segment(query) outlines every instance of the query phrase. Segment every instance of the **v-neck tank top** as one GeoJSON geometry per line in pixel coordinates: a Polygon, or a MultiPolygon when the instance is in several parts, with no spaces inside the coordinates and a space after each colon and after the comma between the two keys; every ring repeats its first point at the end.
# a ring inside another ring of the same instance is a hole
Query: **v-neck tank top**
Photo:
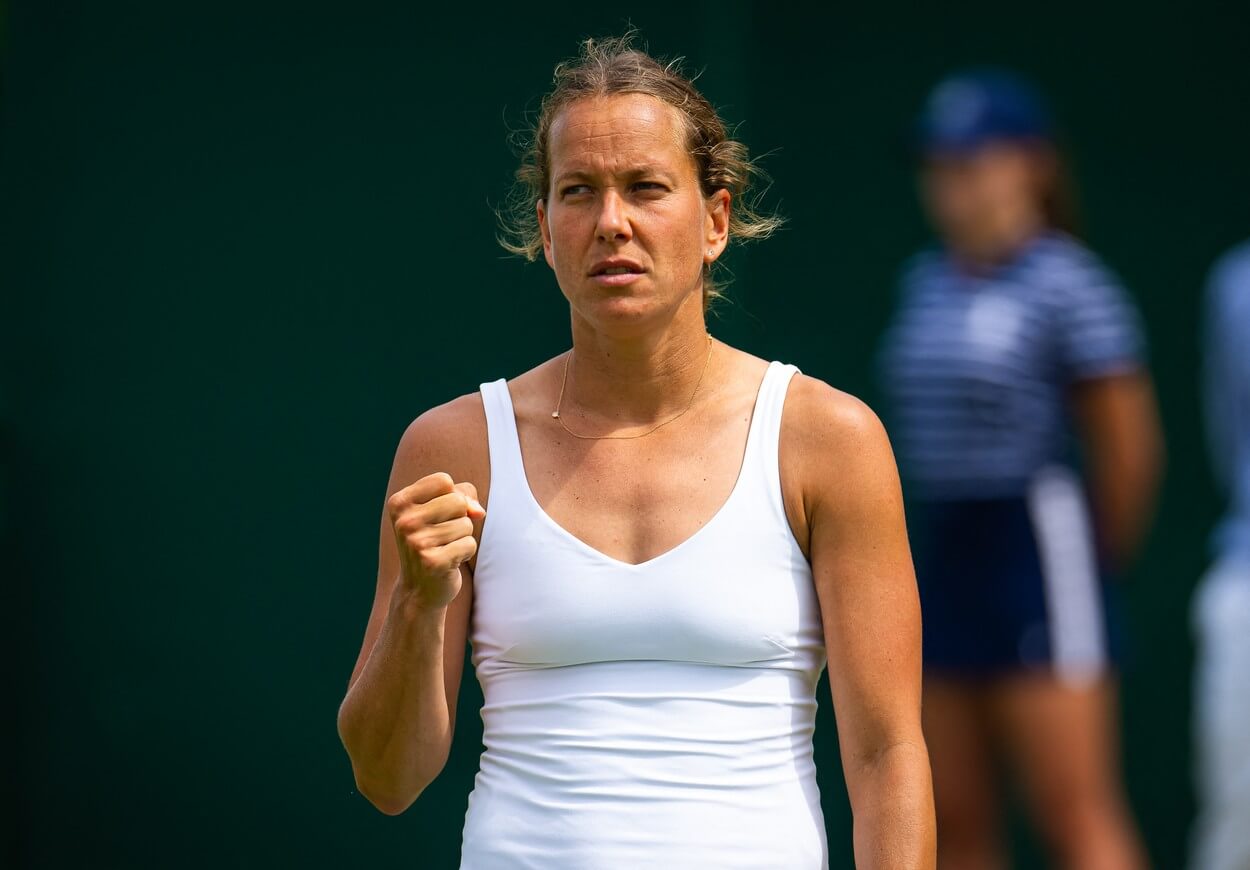
{"type": "Polygon", "coordinates": [[[484,746],[463,829],[461,870],[636,870],[651,867],[823,870],[828,851],[812,755],[817,684],[825,663],[822,624],[810,566],[795,540],[784,509],[779,474],[779,436],[783,404],[795,366],[770,362],[759,386],[738,477],[727,499],[713,517],[680,545],[637,565],[602,554],[557,524],[535,500],[525,474],[510,393],[504,379],[480,385],[487,419],[491,476],[487,512],[476,562],[471,630],[472,659],[483,693],[484,746]]]}

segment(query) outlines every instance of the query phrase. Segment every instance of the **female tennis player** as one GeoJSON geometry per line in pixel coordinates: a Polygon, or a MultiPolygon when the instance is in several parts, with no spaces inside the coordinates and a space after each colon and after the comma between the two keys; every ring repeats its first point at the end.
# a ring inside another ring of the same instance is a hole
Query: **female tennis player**
{"type": "MultiPolygon", "coordinates": [[[[632,48],[628,38],[586,42],[579,57],[559,66],[518,177],[526,203],[511,248],[546,260],[570,306],[572,349],[511,380],[497,380],[416,418],[399,442],[382,520],[376,598],[338,723],[361,793],[387,814],[404,812],[443,768],[452,739],[465,638],[484,694],[484,747],[464,826],[461,865],[466,870],[678,867],[813,870],[827,866],[827,845],[812,756],[817,682],[827,658],[845,775],[855,815],[854,849],[859,868],[931,868],[935,849],[930,778],[920,719],[920,621],[896,471],[883,426],[861,402],[778,362],[767,362],[710,338],[704,321],[713,265],[731,241],[767,234],[777,220],[755,214],[744,194],[754,169],[705,98],[676,69],[632,48]]],[[[472,331],[469,309],[464,323],[428,326],[472,331]]]]}
{"type": "Polygon", "coordinates": [[[898,312],[882,348],[885,386],[893,400],[891,426],[907,491],[925,623],[925,728],[932,754],[940,843],[939,866],[962,869],[1004,867],[992,746],[1004,750],[1018,774],[1035,821],[1063,867],[1121,870],[1146,866],[1118,779],[1114,684],[1103,578],[1123,567],[1146,527],[1160,467],[1161,438],[1137,314],[1117,279],[1068,231],[1061,168],[1048,115],[1033,88],[1006,72],[985,70],[956,75],[935,88],[919,124],[924,202],[942,243],[914,258],[904,271],[898,312]]]}

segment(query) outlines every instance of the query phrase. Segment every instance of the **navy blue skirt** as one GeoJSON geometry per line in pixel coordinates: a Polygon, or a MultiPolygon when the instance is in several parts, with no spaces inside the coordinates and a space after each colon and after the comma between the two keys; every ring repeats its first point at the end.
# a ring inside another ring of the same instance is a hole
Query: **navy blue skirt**
{"type": "Polygon", "coordinates": [[[922,501],[909,504],[909,526],[922,604],[925,670],[932,675],[971,678],[1003,676],[1025,672],[1047,671],[1063,681],[1078,684],[1101,677],[1119,657],[1121,646],[1113,601],[1113,588],[1098,548],[1088,503],[1078,477],[1067,467],[1052,466],[1040,471],[1020,497],[922,501]]]}

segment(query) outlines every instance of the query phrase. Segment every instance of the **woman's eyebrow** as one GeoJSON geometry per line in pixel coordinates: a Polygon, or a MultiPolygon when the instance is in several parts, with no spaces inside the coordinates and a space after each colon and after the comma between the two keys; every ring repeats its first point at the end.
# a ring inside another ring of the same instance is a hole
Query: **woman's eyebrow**
{"type": "Polygon", "coordinates": [[[659,166],[647,164],[642,165],[625,170],[620,173],[623,177],[634,179],[644,176],[655,175],[670,177],[671,173],[659,166]]]}
{"type": "Polygon", "coordinates": [[[622,169],[615,172],[602,173],[582,168],[574,168],[565,170],[557,174],[554,178],[554,184],[560,184],[575,180],[580,181],[592,180],[606,174],[609,177],[616,177],[629,181],[633,181],[645,176],[659,176],[669,179],[673,177],[672,173],[660,166],[652,164],[642,164],[622,169]]]}
{"type": "Polygon", "coordinates": [[[557,174],[555,178],[555,183],[560,183],[568,180],[575,179],[585,180],[591,177],[591,173],[581,169],[570,169],[557,174]]]}

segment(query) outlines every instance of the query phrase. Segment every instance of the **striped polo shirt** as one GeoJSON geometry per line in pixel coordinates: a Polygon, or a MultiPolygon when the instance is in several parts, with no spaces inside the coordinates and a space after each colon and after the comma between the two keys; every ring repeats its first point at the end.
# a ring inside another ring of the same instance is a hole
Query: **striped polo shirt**
{"type": "Polygon", "coordinates": [[[1143,366],[1145,347],[1139,315],[1117,278],[1084,246],[1067,234],[1048,232],[1035,238],[1010,262],[984,274],[968,274],[941,249],[925,250],[906,263],[901,276],[897,309],[879,352],[879,373],[888,400],[887,421],[909,495],[930,499],[996,498],[1023,495],[1032,476],[1046,465],[1072,460],[1074,447],[1067,398],[1071,383],[1124,372],[1143,366]]]}

